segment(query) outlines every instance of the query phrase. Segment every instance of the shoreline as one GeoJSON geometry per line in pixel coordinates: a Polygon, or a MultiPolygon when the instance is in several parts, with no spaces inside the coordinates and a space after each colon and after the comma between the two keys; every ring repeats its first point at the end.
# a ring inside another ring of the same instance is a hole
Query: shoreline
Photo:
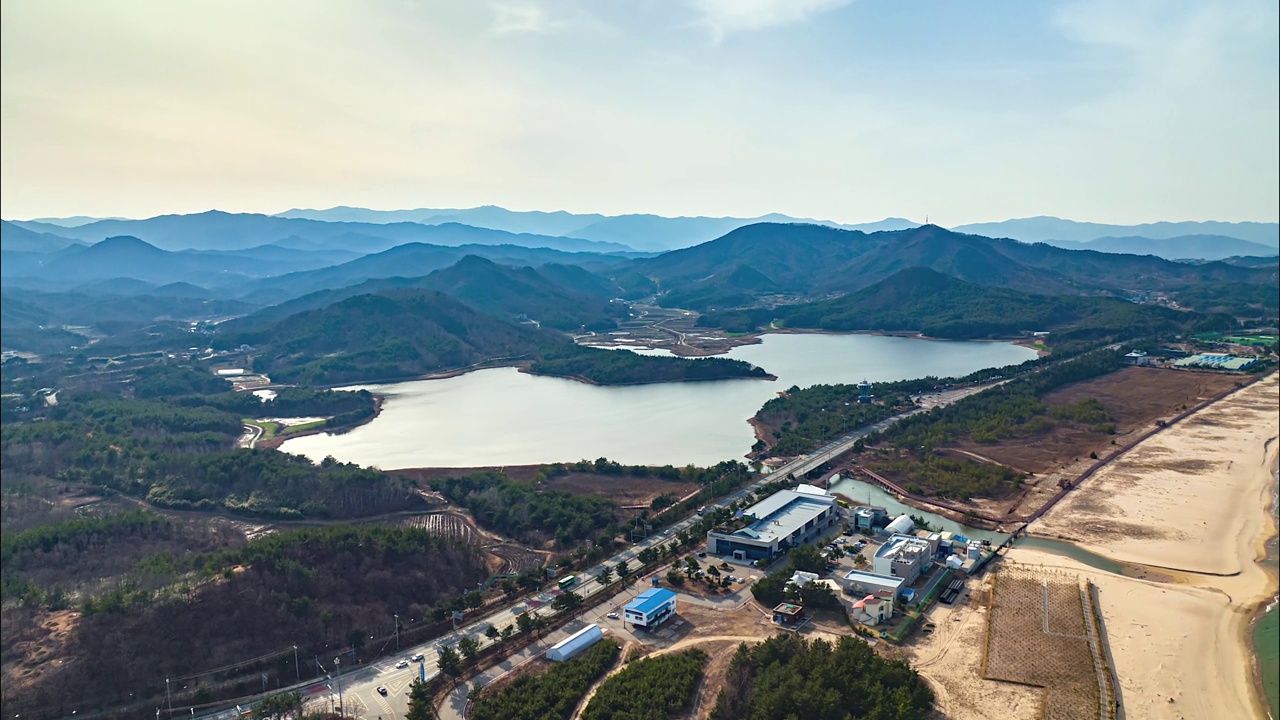
{"type": "Polygon", "coordinates": [[[1277,514],[1280,510],[1280,457],[1273,455],[1270,471],[1273,483],[1268,492],[1270,502],[1266,510],[1270,525],[1270,535],[1261,541],[1260,557],[1257,562],[1263,567],[1264,571],[1271,575],[1273,594],[1269,601],[1262,602],[1255,607],[1243,629],[1245,643],[1250,651],[1255,688],[1264,709],[1271,715],[1272,711],[1280,712],[1280,707],[1272,707],[1270,700],[1267,696],[1259,648],[1256,642],[1257,624],[1269,614],[1280,612],[1280,574],[1272,564],[1277,558],[1275,541],[1280,535],[1280,525],[1277,521],[1277,514]]]}
{"type": "Polygon", "coordinates": [[[1032,536],[1072,537],[1074,546],[1114,562],[1160,568],[1159,577],[1135,578],[1104,571],[1047,550],[1013,547],[1007,559],[1062,567],[1095,580],[1103,590],[1102,602],[1127,710],[1134,716],[1212,717],[1226,711],[1231,717],[1268,717],[1269,709],[1252,635],[1255,622],[1276,599],[1277,572],[1267,564],[1271,540],[1278,533],[1273,512],[1278,425],[1275,414],[1278,377],[1273,374],[1207,405],[1168,432],[1144,439],[1129,455],[1087,481],[1027,529],[1032,536]]]}
{"type": "MultiPolygon", "coordinates": [[[[666,350],[678,357],[709,357],[726,354],[734,348],[747,345],[761,344],[766,335],[830,335],[834,336],[861,335],[915,339],[936,342],[977,342],[1008,343],[1036,351],[1039,357],[1044,357],[1052,354],[1052,349],[1036,346],[1033,338],[1018,337],[996,338],[944,338],[929,336],[917,331],[859,330],[830,330],[814,328],[787,328],[783,327],[737,335],[729,335],[719,328],[705,328],[709,332],[715,332],[723,334],[712,347],[704,348],[672,342],[655,345],[649,344],[636,346],[640,348],[666,350]]],[[[576,342],[581,346],[594,347],[591,343],[576,342]]],[[[602,344],[617,345],[616,341],[602,344]]]]}

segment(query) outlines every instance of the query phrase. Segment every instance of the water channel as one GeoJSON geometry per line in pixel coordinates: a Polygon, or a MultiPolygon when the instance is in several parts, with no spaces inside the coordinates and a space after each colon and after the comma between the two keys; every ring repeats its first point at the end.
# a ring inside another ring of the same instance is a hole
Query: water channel
{"type": "Polygon", "coordinates": [[[760,344],[735,347],[726,356],[759,365],[780,378],[776,381],[735,380],[614,387],[593,386],[565,379],[526,375],[510,367],[482,370],[455,377],[369,387],[386,398],[380,415],[374,421],[342,435],[322,434],[288,440],[281,449],[318,460],[330,455],[339,460],[388,469],[412,467],[463,467],[517,465],[606,457],[627,464],[707,465],[733,458],[742,458],[755,440],[748,420],[766,400],[794,385],[888,381],[929,376],[959,376],[984,368],[1018,363],[1034,357],[1034,351],[1008,343],[940,341],[856,334],[769,334],[760,344]]]}

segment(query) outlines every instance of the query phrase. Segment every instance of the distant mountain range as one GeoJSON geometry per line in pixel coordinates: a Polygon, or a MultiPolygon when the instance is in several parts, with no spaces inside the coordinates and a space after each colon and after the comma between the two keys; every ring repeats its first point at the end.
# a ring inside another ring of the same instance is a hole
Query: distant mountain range
{"type": "Polygon", "coordinates": [[[992,237],[1017,239],[1026,242],[1049,242],[1054,241],[1087,242],[1102,238],[1139,237],[1159,240],[1201,235],[1213,235],[1240,239],[1264,246],[1273,254],[1280,250],[1280,225],[1275,223],[1242,222],[1236,223],[1211,221],[1201,222],[1161,222],[1126,226],[1074,221],[1054,217],[1042,216],[996,222],[971,224],[954,227],[955,231],[992,237]]]}
{"type": "MultiPolygon", "coordinates": [[[[91,244],[110,236],[131,235],[168,250],[194,249],[236,251],[265,244],[304,250],[337,249],[359,253],[379,252],[403,243],[420,242],[436,245],[495,244],[543,247],[568,251],[657,253],[697,245],[748,225],[761,223],[810,224],[867,232],[906,230],[920,224],[900,217],[864,224],[845,224],[773,213],[756,217],[665,217],[651,214],[609,215],[534,211],[512,211],[494,205],[473,208],[380,210],[341,206],[324,210],[294,209],[276,215],[236,214],[216,211],[187,215],[169,215],[141,220],[77,217],[4,222],[3,249],[47,253],[74,242],[91,244]]],[[[1099,251],[1154,255],[1168,259],[1221,259],[1233,256],[1268,256],[1280,253],[1280,227],[1277,223],[1165,222],[1126,226],[1081,222],[1051,217],[1035,217],[952,227],[958,232],[1099,251]]]]}
{"type": "Polygon", "coordinates": [[[187,215],[167,215],[141,220],[102,220],[71,227],[31,221],[15,221],[10,224],[32,231],[88,243],[96,243],[108,237],[121,236],[137,237],[165,250],[216,250],[231,251],[269,244],[305,249],[340,249],[364,253],[381,251],[407,242],[421,242],[444,246],[474,244],[543,247],[570,252],[631,252],[632,248],[621,244],[573,238],[513,233],[451,222],[429,225],[407,222],[386,223],[332,222],[254,214],[236,214],[216,211],[187,215]]]}
{"type": "Polygon", "coordinates": [[[1065,240],[1044,240],[1046,244],[1068,249],[1083,249],[1116,254],[1151,255],[1173,260],[1187,259],[1220,260],[1232,257],[1277,255],[1277,249],[1263,244],[1221,235],[1186,235],[1161,239],[1137,236],[1117,237],[1103,237],[1084,242],[1065,240]]]}
{"type": "Polygon", "coordinates": [[[575,214],[566,212],[514,211],[495,206],[484,206],[470,209],[428,209],[382,211],[348,207],[338,207],[325,210],[295,209],[278,214],[283,217],[375,223],[412,222],[427,224],[457,223],[512,232],[562,236],[622,244],[638,250],[659,252],[690,246],[713,239],[742,226],[763,222],[817,224],[868,231],[905,229],[919,224],[906,219],[890,218],[877,222],[857,225],[841,225],[831,221],[792,217],[775,213],[752,218],[718,217],[667,217],[649,214],[610,216],[595,214],[575,214]]]}
{"type": "Polygon", "coordinates": [[[636,260],[619,268],[656,280],[663,293],[660,299],[663,305],[704,310],[746,306],[778,296],[814,297],[855,292],[909,268],[923,267],[969,283],[1043,294],[1122,294],[1152,289],[1175,289],[1206,282],[1262,283],[1275,281],[1276,267],[1252,268],[1218,262],[1194,264],[1174,262],[1151,256],[1112,254],[962,234],[931,225],[902,231],[867,233],[817,226],[761,224],[741,228],[711,242],[648,259],[636,260]]]}

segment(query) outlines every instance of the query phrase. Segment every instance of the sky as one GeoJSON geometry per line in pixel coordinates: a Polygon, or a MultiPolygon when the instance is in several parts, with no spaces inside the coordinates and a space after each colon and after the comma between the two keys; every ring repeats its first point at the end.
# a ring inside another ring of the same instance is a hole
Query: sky
{"type": "Polygon", "coordinates": [[[892,216],[949,225],[1040,215],[1125,224],[1164,220],[1280,220],[1280,83],[1277,3],[1261,0],[922,3],[912,0],[457,0],[112,0],[3,0],[0,22],[0,215],[8,219],[76,215],[143,217],[209,210],[272,213],[296,207],[448,208],[493,204],[520,210],[754,217],[769,212],[862,223],[892,216]]]}

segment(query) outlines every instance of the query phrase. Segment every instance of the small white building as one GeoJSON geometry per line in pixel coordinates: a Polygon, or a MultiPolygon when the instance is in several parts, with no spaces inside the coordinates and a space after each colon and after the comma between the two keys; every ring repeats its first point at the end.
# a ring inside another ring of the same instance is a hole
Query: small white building
{"type": "Polygon", "coordinates": [[[868,625],[876,625],[892,618],[893,614],[893,597],[890,593],[878,592],[866,596],[853,604],[850,615],[853,620],[868,625]]]}
{"type": "Polygon", "coordinates": [[[808,584],[819,580],[819,575],[815,573],[803,571],[796,571],[788,582],[788,586],[802,587],[808,584]]]}
{"type": "Polygon", "coordinates": [[[905,586],[903,578],[884,576],[858,570],[853,570],[846,574],[843,579],[844,591],[850,595],[861,596],[883,592],[887,592],[894,598],[905,586]]]}
{"type": "Polygon", "coordinates": [[[885,527],[884,532],[889,535],[900,534],[906,535],[912,533],[915,527],[914,522],[909,516],[904,514],[896,518],[885,527]]]}
{"type": "Polygon", "coordinates": [[[652,588],[641,593],[632,601],[624,607],[624,620],[636,627],[651,628],[656,626],[671,616],[675,614],[677,594],[664,588],[652,588]]]}
{"type": "Polygon", "coordinates": [[[802,483],[793,488],[795,492],[809,495],[822,496],[827,496],[830,494],[824,489],[814,485],[802,483]]]}
{"type": "Polygon", "coordinates": [[[546,652],[547,659],[554,662],[562,662],[573,657],[602,639],[604,634],[597,624],[591,624],[571,635],[550,648],[546,652]]]}
{"type": "Polygon", "coordinates": [[[1149,356],[1146,352],[1138,350],[1133,350],[1123,356],[1123,362],[1130,365],[1144,366],[1155,364],[1155,358],[1149,356]]]}

